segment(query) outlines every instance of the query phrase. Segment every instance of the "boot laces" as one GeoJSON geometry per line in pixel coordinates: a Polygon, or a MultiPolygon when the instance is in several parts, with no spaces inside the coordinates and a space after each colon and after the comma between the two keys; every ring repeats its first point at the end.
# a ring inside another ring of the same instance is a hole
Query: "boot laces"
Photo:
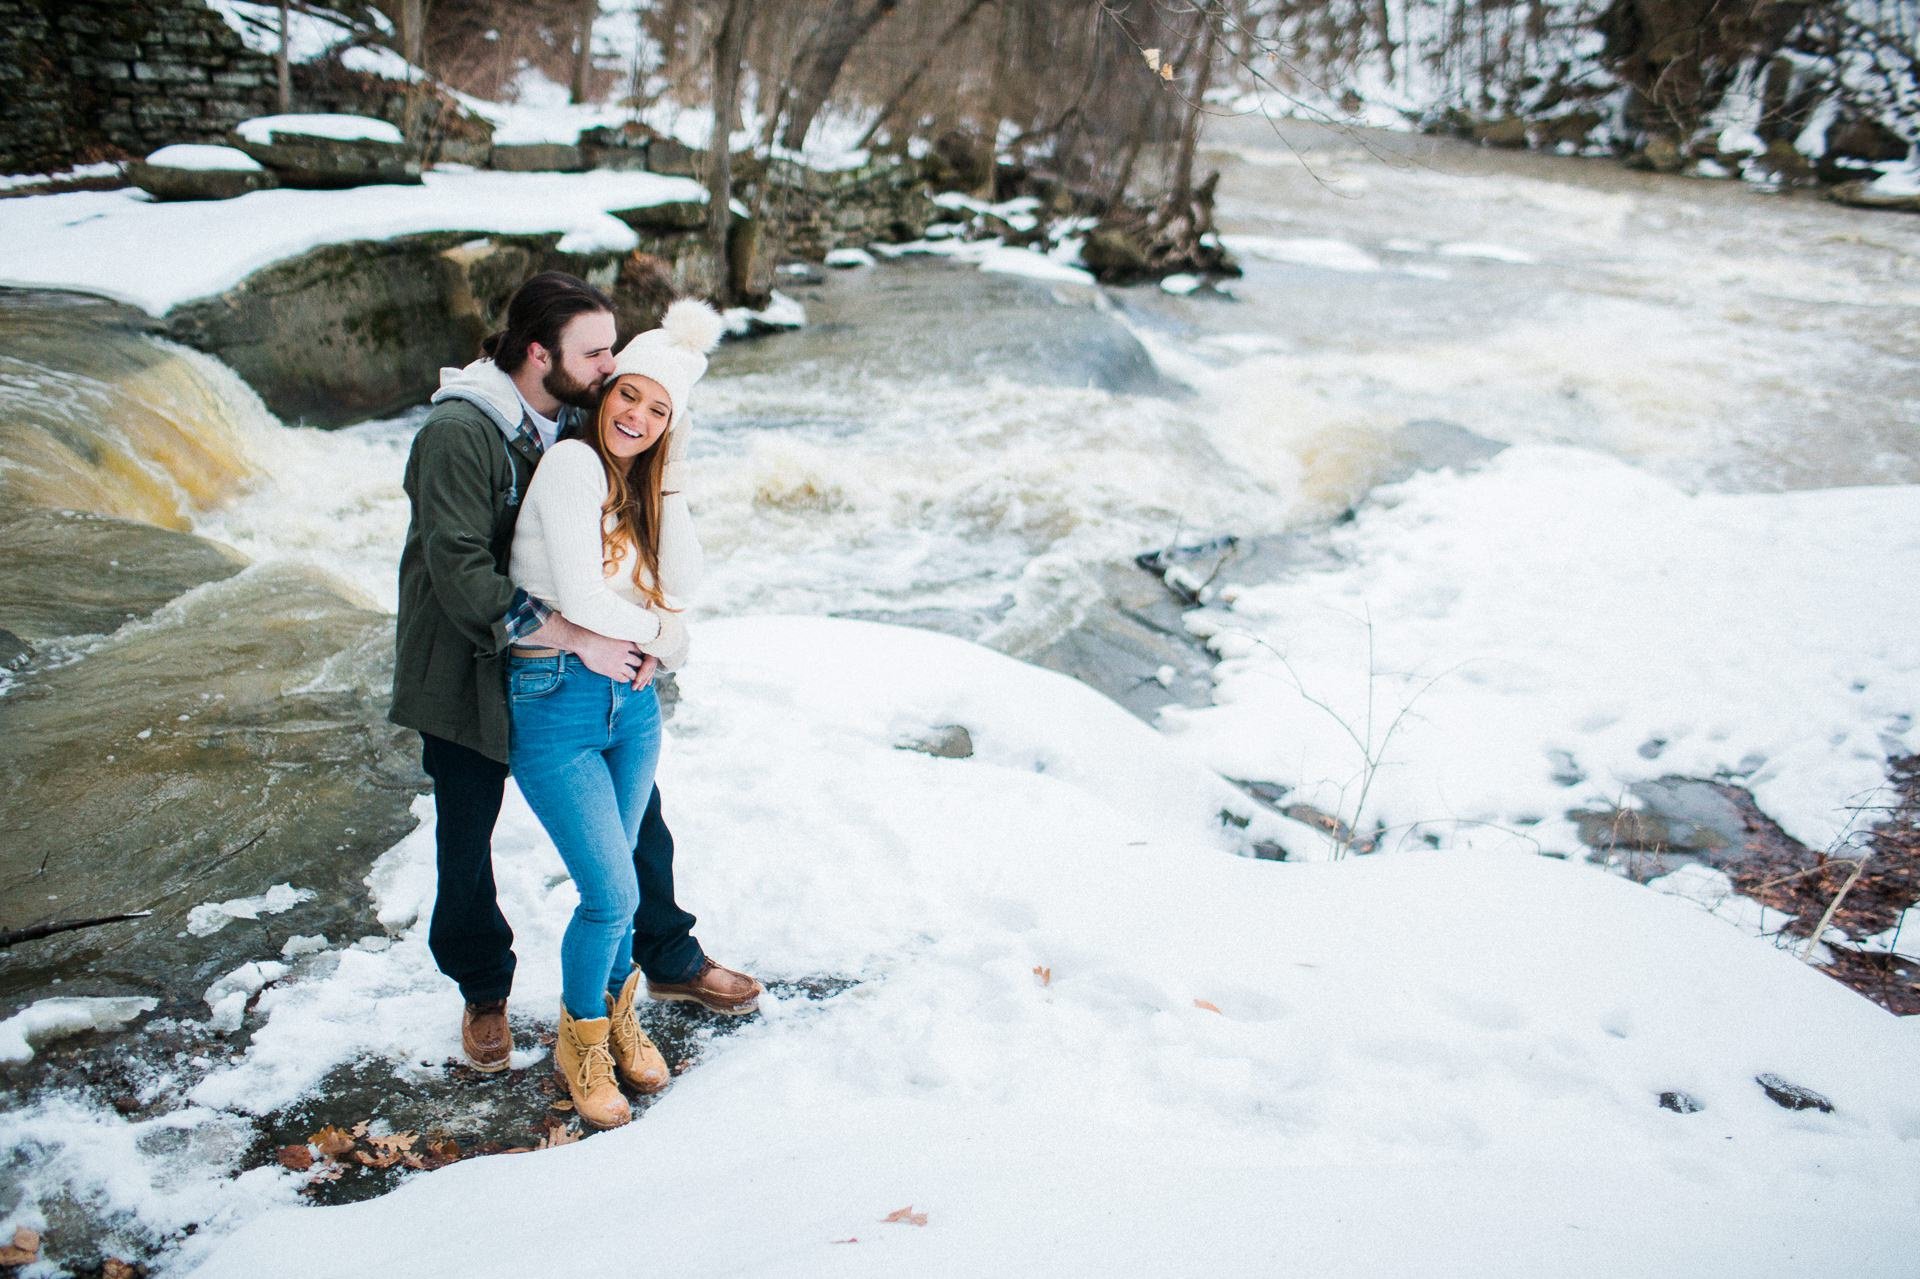
{"type": "Polygon", "coordinates": [[[614,1062],[608,1041],[589,1045],[582,1045],[583,1051],[581,1060],[582,1084],[585,1090],[592,1091],[599,1085],[615,1086],[614,1062]]]}

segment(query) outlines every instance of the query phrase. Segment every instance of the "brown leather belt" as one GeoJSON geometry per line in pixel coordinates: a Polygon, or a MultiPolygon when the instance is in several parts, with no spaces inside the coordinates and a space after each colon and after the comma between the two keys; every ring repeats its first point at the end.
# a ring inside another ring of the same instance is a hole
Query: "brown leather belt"
{"type": "Polygon", "coordinates": [[[535,658],[559,657],[564,651],[556,648],[531,648],[516,646],[512,646],[509,650],[510,655],[518,657],[535,658]]]}

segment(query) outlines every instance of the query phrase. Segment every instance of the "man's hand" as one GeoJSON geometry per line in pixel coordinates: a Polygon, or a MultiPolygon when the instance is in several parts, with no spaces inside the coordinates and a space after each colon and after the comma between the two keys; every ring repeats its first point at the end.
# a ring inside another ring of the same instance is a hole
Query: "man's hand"
{"type": "Polygon", "coordinates": [[[648,660],[631,642],[604,636],[578,628],[578,636],[571,649],[590,670],[607,678],[624,682],[635,681],[648,660]]]}
{"type": "Polygon", "coordinates": [[[605,636],[572,623],[555,612],[542,627],[525,637],[522,642],[530,646],[555,647],[574,654],[591,670],[607,678],[631,683],[639,677],[645,656],[631,642],[605,636]]]}

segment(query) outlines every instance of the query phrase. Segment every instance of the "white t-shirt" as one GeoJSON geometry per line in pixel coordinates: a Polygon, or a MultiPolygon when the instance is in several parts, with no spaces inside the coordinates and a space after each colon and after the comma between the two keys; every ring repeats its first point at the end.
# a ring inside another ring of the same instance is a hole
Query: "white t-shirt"
{"type": "MultiPolygon", "coordinates": [[[[530,595],[557,609],[568,620],[596,633],[645,645],[660,636],[661,622],[633,581],[631,551],[624,552],[608,570],[604,567],[601,512],[609,488],[599,456],[583,440],[571,439],[555,444],[539,464],[519,514],[511,553],[510,578],[530,595]]],[[[682,609],[704,572],[704,557],[684,494],[663,494],[661,515],[660,584],[670,606],[682,609]]]]}
{"type": "Polygon", "coordinates": [[[560,428],[557,420],[543,416],[531,406],[515,384],[514,389],[525,414],[532,424],[539,437],[543,452],[552,448],[557,440],[560,428]]]}

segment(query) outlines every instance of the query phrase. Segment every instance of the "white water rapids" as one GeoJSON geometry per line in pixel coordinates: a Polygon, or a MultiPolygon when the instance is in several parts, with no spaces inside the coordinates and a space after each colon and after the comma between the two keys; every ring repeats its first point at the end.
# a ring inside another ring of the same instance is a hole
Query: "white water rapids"
{"type": "MultiPolygon", "coordinates": [[[[1152,547],[1225,533],[1259,534],[1330,516],[1364,495],[1392,454],[1392,432],[1409,422],[1442,420],[1501,442],[1563,442],[1611,455],[1696,491],[1757,491],[1920,481],[1920,226],[1912,219],[1757,193],[1732,184],[1628,173],[1609,163],[1485,151],[1428,139],[1320,132],[1235,120],[1218,129],[1222,224],[1248,272],[1221,296],[1170,297],[1150,287],[1111,291],[1127,323],[1194,396],[1167,398],[1032,384],[1018,360],[984,360],[975,370],[882,347],[887,318],[884,290],[854,295],[839,275],[812,301],[816,326],[804,363],[786,363],[779,340],[722,349],[701,389],[696,421],[700,528],[714,568],[699,608],[707,617],[766,611],[940,613],[957,629],[1022,653],[1065,624],[1099,592],[1090,571],[1152,547]]],[[[406,511],[398,480],[415,417],[328,433],[282,428],[257,448],[270,479],[200,528],[258,558],[301,558],[340,574],[389,608],[406,511]]],[[[1038,323],[1019,336],[1044,352],[1050,334],[1038,323]]]]}

